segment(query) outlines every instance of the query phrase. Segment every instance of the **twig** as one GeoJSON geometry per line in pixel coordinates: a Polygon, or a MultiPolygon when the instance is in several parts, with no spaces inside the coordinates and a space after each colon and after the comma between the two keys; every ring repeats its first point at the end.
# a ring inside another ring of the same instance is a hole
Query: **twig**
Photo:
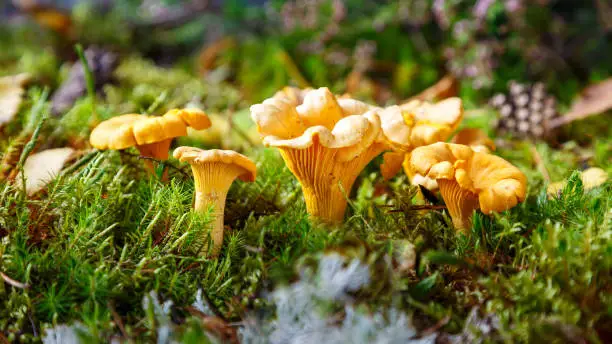
{"type": "MultiPolygon", "coordinates": [[[[131,153],[124,150],[119,150],[120,155],[124,155],[132,157],[143,160],[149,160],[154,162],[158,164],[162,164],[162,161],[151,157],[148,157],[137,154],[131,153]]],[[[181,173],[185,178],[189,179],[190,175],[186,171],[179,167],[174,165],[167,161],[163,161],[164,165],[166,166],[174,169],[181,173]]]]}
{"type": "Polygon", "coordinates": [[[536,166],[546,181],[546,182],[550,183],[551,179],[547,169],[543,161],[542,157],[537,150],[537,149],[534,145],[530,145],[530,150],[534,159],[536,166]]]}
{"type": "Polygon", "coordinates": [[[35,323],[33,318],[32,313],[31,311],[28,311],[28,318],[30,322],[32,328],[33,334],[34,337],[38,337],[38,331],[37,331],[35,323]]]}
{"type": "Polygon", "coordinates": [[[421,332],[418,338],[422,338],[430,335],[436,332],[441,328],[445,326],[450,321],[451,317],[448,315],[438,321],[437,323],[421,332]]]}
{"type": "Polygon", "coordinates": [[[112,302],[108,300],[107,305],[107,306],[111,312],[111,314],[116,325],[118,326],[121,333],[124,338],[130,341],[122,320],[120,316],[116,311],[112,302]]]}
{"type": "MultiPolygon", "coordinates": [[[[419,211],[420,210],[437,210],[446,209],[446,205],[413,205],[415,206],[410,206],[409,210],[419,211]]],[[[403,211],[405,210],[398,209],[393,209],[386,212],[391,213],[405,212],[403,211]]],[[[385,207],[392,207],[390,206],[382,206],[385,207]]]]}
{"type": "Polygon", "coordinates": [[[174,168],[175,169],[184,175],[184,177],[189,178],[190,178],[189,174],[180,168],[176,166],[173,165],[167,161],[162,161],[152,157],[142,156],[140,155],[136,158],[143,160],[147,160],[152,161],[158,164],[163,164],[168,167],[174,168]]]}
{"type": "Polygon", "coordinates": [[[15,280],[6,275],[5,273],[1,272],[0,273],[0,277],[8,284],[14,287],[21,289],[29,289],[30,286],[29,285],[15,280]]]}

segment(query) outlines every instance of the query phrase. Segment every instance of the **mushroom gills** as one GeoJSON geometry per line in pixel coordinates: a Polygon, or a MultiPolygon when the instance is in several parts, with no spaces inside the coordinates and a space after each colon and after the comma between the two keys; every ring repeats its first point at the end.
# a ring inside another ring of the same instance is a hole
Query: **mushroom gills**
{"type": "Polygon", "coordinates": [[[460,187],[460,186],[455,180],[443,179],[437,179],[437,183],[441,194],[445,202],[448,211],[452,219],[453,224],[458,231],[468,231],[472,226],[472,217],[474,210],[479,209],[479,202],[478,195],[460,187]]]}
{"type": "Polygon", "coordinates": [[[368,163],[384,149],[382,145],[374,144],[366,149],[362,154],[349,161],[339,161],[338,156],[341,149],[332,149],[322,146],[316,139],[311,146],[305,149],[296,149],[284,147],[280,149],[282,156],[291,172],[295,175],[302,187],[308,213],[312,216],[330,223],[337,223],[343,220],[347,204],[347,199],[351,191],[353,183],[359,174],[368,163]]]}

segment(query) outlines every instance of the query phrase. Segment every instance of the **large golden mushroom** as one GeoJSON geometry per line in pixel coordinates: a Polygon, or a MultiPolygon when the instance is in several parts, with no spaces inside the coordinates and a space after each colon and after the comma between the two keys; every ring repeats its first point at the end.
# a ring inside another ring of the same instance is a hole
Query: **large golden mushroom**
{"type": "Polygon", "coordinates": [[[376,108],[350,98],[337,98],[326,88],[301,90],[287,87],[262,103],[251,106],[251,115],[264,139],[264,145],[278,148],[286,164],[301,184],[308,213],[327,222],[339,222],[343,219],[347,203],[346,199],[357,176],[369,162],[386,148],[382,134],[380,119],[376,108]]]}
{"type": "Polygon", "coordinates": [[[507,210],[524,201],[526,194],[526,177],[520,170],[502,158],[483,152],[478,152],[465,145],[439,142],[434,144],[417,148],[411,154],[410,165],[412,170],[422,175],[436,180],[455,227],[459,230],[465,230],[471,228],[473,211],[479,209],[485,214],[507,210]]]}
{"type": "MultiPolygon", "coordinates": [[[[206,113],[197,109],[172,109],[162,116],[149,116],[137,114],[128,114],[114,117],[99,124],[91,133],[90,140],[91,145],[100,150],[112,149],[119,150],[131,147],[136,147],[142,156],[154,158],[160,160],[167,160],[169,156],[169,149],[173,138],[187,135],[187,127],[191,127],[197,130],[201,130],[210,127],[211,123],[206,113]]],[[[147,166],[151,172],[155,171],[150,161],[146,161],[147,166]]]]}

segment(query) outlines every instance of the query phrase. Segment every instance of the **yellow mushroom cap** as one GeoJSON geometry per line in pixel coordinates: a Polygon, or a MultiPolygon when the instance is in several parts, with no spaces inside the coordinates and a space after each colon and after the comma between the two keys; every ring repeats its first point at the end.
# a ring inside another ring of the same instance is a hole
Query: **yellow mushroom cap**
{"type": "Polygon", "coordinates": [[[264,136],[263,144],[267,146],[282,148],[305,149],[312,146],[316,142],[327,148],[339,149],[337,158],[341,161],[351,160],[359,155],[375,142],[380,141],[380,119],[377,113],[377,108],[349,98],[338,99],[326,88],[299,90],[291,88],[286,88],[282,91],[277,92],[275,96],[251,107],[251,115],[258,127],[259,132],[264,136]]]}
{"type": "Polygon", "coordinates": [[[460,98],[452,97],[436,103],[424,102],[417,100],[398,106],[391,107],[382,117],[383,126],[385,137],[395,145],[407,148],[416,147],[447,140],[451,133],[457,128],[463,117],[463,106],[460,98]],[[400,114],[403,118],[403,122],[399,120],[400,114]]]}
{"type": "MultiPolygon", "coordinates": [[[[399,106],[393,106],[380,110],[381,126],[386,143],[394,152],[409,153],[413,148],[442,141],[446,141],[452,132],[456,129],[463,117],[463,108],[461,98],[449,98],[434,104],[418,100],[414,100],[399,106]]],[[[395,175],[401,168],[402,164],[398,164],[398,159],[385,159],[380,167],[384,178],[388,179],[395,175]]],[[[403,165],[407,175],[411,177],[417,174],[409,170],[409,155],[406,154],[403,165]]],[[[436,185],[432,181],[427,185],[436,185]]]]}
{"type": "Polygon", "coordinates": [[[247,157],[234,151],[213,149],[211,150],[205,150],[193,147],[182,146],[174,150],[173,156],[181,162],[186,162],[192,165],[203,165],[207,163],[221,163],[238,167],[245,171],[237,177],[246,182],[252,182],[256,179],[257,169],[255,163],[247,157]]]}
{"type": "Polygon", "coordinates": [[[207,115],[203,111],[192,109],[188,109],[180,110],[177,109],[169,111],[162,116],[148,116],[136,114],[130,114],[114,117],[99,124],[92,132],[90,136],[90,142],[95,148],[102,149],[123,149],[134,146],[156,143],[176,137],[187,135],[187,127],[192,127],[199,130],[204,129],[209,127],[211,123],[207,115]]]}
{"type": "Polygon", "coordinates": [[[424,176],[438,180],[443,179],[456,181],[461,188],[478,196],[480,208],[484,214],[488,214],[494,211],[502,211],[510,208],[523,201],[526,195],[526,177],[520,170],[502,158],[487,153],[477,152],[465,145],[439,142],[434,144],[418,148],[412,151],[410,162],[411,168],[416,172],[424,176]]]}

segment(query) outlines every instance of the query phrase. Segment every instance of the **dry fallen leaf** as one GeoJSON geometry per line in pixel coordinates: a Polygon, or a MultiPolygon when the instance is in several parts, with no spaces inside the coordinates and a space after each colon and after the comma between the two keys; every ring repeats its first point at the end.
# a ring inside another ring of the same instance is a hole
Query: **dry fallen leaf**
{"type": "MultiPolygon", "coordinates": [[[[64,148],[60,148],[50,149],[35,153],[29,156],[26,160],[24,166],[24,170],[26,181],[26,193],[30,195],[34,194],[42,189],[60,172],[63,167],[74,155],[75,151],[73,148],[66,147],[64,148]]],[[[21,175],[17,177],[18,183],[21,183],[21,175]]]]}
{"type": "Polygon", "coordinates": [[[569,111],[562,116],[550,122],[549,127],[554,128],[564,125],[573,121],[600,114],[612,108],[612,77],[602,82],[589,86],[582,91],[580,96],[572,105],[569,111]]]}
{"type": "Polygon", "coordinates": [[[415,100],[430,101],[434,101],[443,99],[455,96],[458,94],[458,85],[457,81],[455,77],[449,74],[445,76],[433,85],[426,89],[420,93],[404,101],[401,103],[406,103],[415,100]]]}
{"type": "Polygon", "coordinates": [[[236,46],[236,40],[232,37],[225,37],[218,40],[213,43],[206,46],[200,51],[198,58],[198,70],[200,75],[204,76],[215,68],[219,57],[224,52],[233,48],[236,46]]]}
{"type": "Polygon", "coordinates": [[[18,111],[22,101],[22,97],[25,91],[24,86],[29,79],[30,78],[28,74],[23,73],[23,74],[14,75],[10,76],[0,77],[0,125],[6,124],[14,118],[18,111]]]}
{"type": "Polygon", "coordinates": [[[32,17],[34,21],[43,27],[50,29],[68,37],[72,34],[73,26],[72,20],[68,12],[55,7],[42,1],[22,0],[13,0],[13,4],[18,8],[32,17]]]}

